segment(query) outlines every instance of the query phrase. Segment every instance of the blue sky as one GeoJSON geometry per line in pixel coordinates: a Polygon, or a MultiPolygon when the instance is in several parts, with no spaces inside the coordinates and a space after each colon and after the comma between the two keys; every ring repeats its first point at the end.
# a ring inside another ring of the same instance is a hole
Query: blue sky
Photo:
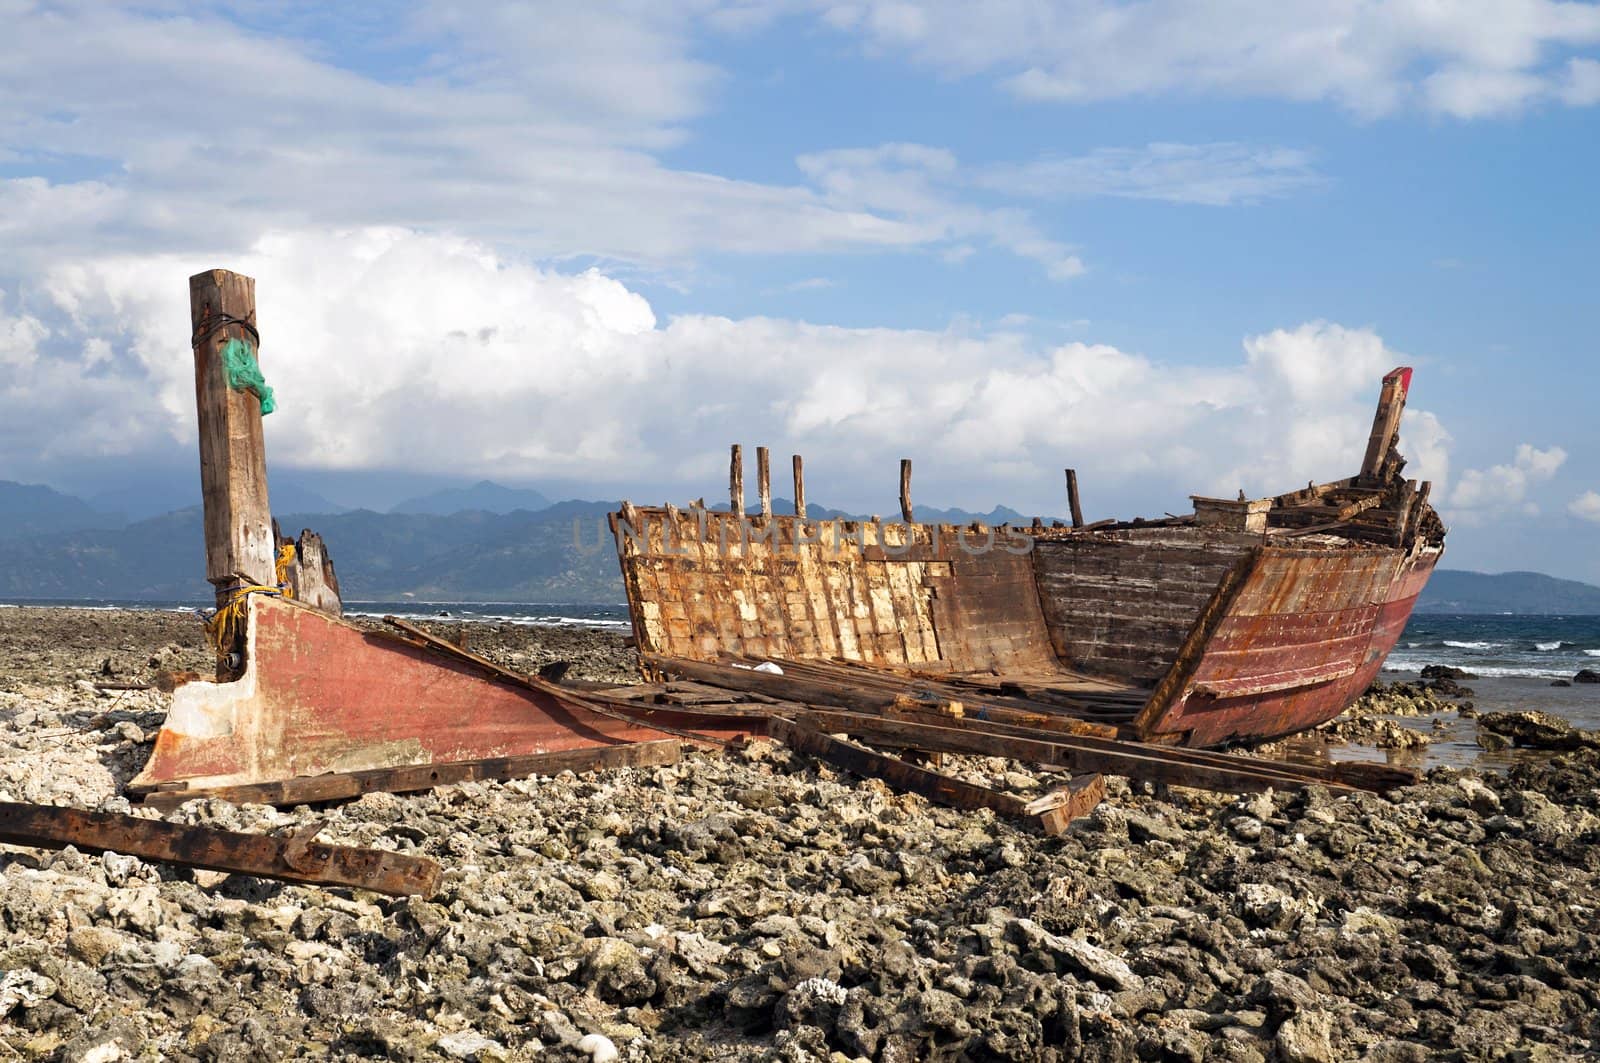
{"type": "Polygon", "coordinates": [[[1600,6],[1539,0],[1319,4],[758,0],[514,5],[403,3],[337,8],[262,0],[192,6],[0,2],[0,316],[0,476],[85,492],[192,482],[194,437],[184,278],[214,265],[258,276],[265,370],[283,405],[267,423],[272,472],[345,502],[383,505],[419,485],[487,477],[557,493],[680,500],[719,492],[729,441],[806,454],[812,498],[855,510],[892,511],[897,457],[916,458],[919,502],[1059,513],[1061,467],[1076,465],[1096,515],[1176,512],[1191,492],[1262,493],[1354,471],[1381,372],[1401,362],[1418,368],[1404,442],[1452,526],[1450,565],[1491,570],[1528,567],[1600,581],[1600,468],[1592,413],[1600,216],[1592,194],[1600,149],[1600,6]]]}

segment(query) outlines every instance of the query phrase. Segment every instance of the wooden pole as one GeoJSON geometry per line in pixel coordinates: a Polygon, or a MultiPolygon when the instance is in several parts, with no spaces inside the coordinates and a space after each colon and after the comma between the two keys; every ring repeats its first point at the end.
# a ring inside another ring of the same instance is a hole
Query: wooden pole
{"type": "Polygon", "coordinates": [[[1068,497],[1072,524],[1073,528],[1083,528],[1084,522],[1079,496],[1077,477],[1075,469],[1065,469],[1068,497]]]}
{"type": "Polygon", "coordinates": [[[731,448],[730,473],[730,511],[737,515],[743,515],[745,510],[743,478],[742,449],[739,444],[733,444],[731,448]]]}
{"type": "Polygon", "coordinates": [[[268,498],[260,401],[255,392],[230,388],[222,354],[228,339],[248,341],[259,359],[258,340],[241,322],[255,326],[255,279],[217,268],[190,277],[190,293],[208,582],[214,585],[219,606],[227,601],[235,587],[251,584],[275,584],[275,545],[268,498]]]}
{"type": "Polygon", "coordinates": [[[1376,482],[1382,478],[1389,454],[1396,444],[1412,372],[1410,368],[1402,367],[1392,371],[1383,378],[1379,401],[1360,475],[1362,482],[1369,484],[1376,482]]]}
{"type": "Polygon", "coordinates": [[[760,513],[764,519],[772,516],[769,450],[766,446],[757,446],[758,497],[760,513]]]}
{"type": "Polygon", "coordinates": [[[793,470],[795,515],[800,518],[805,518],[807,515],[802,455],[794,454],[792,460],[793,470]]]}
{"type": "Polygon", "coordinates": [[[905,458],[900,461],[900,478],[899,499],[902,517],[905,522],[909,523],[913,521],[913,510],[910,491],[911,486],[912,464],[911,459],[905,458]]]}

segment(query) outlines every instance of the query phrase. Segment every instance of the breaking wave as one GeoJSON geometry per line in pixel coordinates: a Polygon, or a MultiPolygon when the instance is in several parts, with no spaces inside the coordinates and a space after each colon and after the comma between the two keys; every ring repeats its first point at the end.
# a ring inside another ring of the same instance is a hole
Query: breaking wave
{"type": "Polygon", "coordinates": [[[1564,643],[1559,640],[1547,642],[1539,642],[1535,643],[1535,650],[1546,652],[1560,649],[1564,643]]]}
{"type": "Polygon", "coordinates": [[[1442,646],[1460,649],[1489,650],[1503,648],[1505,644],[1499,642],[1442,640],[1442,646]]]}

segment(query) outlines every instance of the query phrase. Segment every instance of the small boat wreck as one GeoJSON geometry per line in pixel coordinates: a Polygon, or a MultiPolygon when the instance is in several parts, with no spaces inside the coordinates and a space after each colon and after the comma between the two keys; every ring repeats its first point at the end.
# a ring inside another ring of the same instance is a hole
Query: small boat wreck
{"type": "Polygon", "coordinates": [[[795,457],[795,515],[772,514],[767,452],[758,451],[759,509],[745,516],[739,448],[734,447],[730,511],[624,506],[612,519],[640,656],[650,674],[735,689],[798,693],[844,705],[851,690],[880,689],[955,699],[978,692],[1015,700],[1019,709],[1111,726],[1118,738],[1205,748],[1268,739],[1313,727],[1336,716],[1369,686],[1395,643],[1443,548],[1444,527],[1427,500],[1430,484],[1405,480],[1396,442],[1412,372],[1402,367],[1384,377],[1365,460],[1356,476],[1267,498],[1231,500],[1195,497],[1192,515],[1084,524],[1073,471],[1067,471],[1073,526],[961,527],[915,522],[910,499],[910,462],[901,463],[901,521],[812,521],[804,513],[803,464],[795,457]],[[749,669],[764,662],[782,671],[782,678],[749,669]]]}
{"type": "Polygon", "coordinates": [[[796,458],[797,514],[772,516],[765,451],[760,452],[761,515],[743,518],[742,465],[733,462],[733,513],[623,506],[611,516],[646,683],[607,688],[521,673],[393,616],[378,630],[346,620],[329,550],[313,531],[286,539],[270,516],[261,418],[269,397],[259,367],[253,279],[215,269],[190,278],[207,563],[218,606],[207,626],[217,651],[217,679],[182,682],[131,794],[163,806],[201,797],[278,804],[344,800],[373,790],[414,791],[459,781],[674,763],[686,743],[713,747],[765,736],[847,769],[964,809],[986,808],[1057,833],[1103,795],[1102,773],[1231,791],[1306,786],[1384,791],[1413,780],[1411,772],[1375,764],[1299,765],[1188,748],[1294,731],[1335,715],[1375,674],[1439,553],[1442,530],[1421,489],[1402,480],[1394,443],[1409,373],[1388,377],[1368,459],[1360,476],[1253,503],[1199,499],[1191,518],[1082,526],[1045,528],[961,529],[912,522],[908,463],[902,468],[903,525],[807,520],[800,463],[796,458]],[[1062,773],[1061,785],[1028,799],[936,770],[944,754],[1000,755],[1062,773]]]}

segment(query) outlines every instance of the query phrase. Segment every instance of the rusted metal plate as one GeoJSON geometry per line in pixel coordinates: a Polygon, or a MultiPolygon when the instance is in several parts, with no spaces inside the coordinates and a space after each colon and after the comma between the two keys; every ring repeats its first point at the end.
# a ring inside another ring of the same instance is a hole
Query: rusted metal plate
{"type": "Polygon", "coordinates": [[[48,848],[74,847],[92,853],[110,851],[181,866],[231,872],[304,883],[362,888],[394,896],[431,895],[437,886],[441,868],[429,859],[376,849],[329,845],[312,840],[316,830],[288,837],[270,837],[71,808],[0,802],[0,843],[48,848]]]}
{"type": "Polygon", "coordinates": [[[231,683],[192,682],[179,687],[146,767],[129,787],[139,793],[182,783],[194,787],[239,786],[318,775],[546,753],[660,739],[663,734],[645,725],[602,717],[551,694],[495,682],[467,663],[455,663],[393,638],[378,635],[296,603],[261,596],[250,598],[245,672],[231,683]]]}

